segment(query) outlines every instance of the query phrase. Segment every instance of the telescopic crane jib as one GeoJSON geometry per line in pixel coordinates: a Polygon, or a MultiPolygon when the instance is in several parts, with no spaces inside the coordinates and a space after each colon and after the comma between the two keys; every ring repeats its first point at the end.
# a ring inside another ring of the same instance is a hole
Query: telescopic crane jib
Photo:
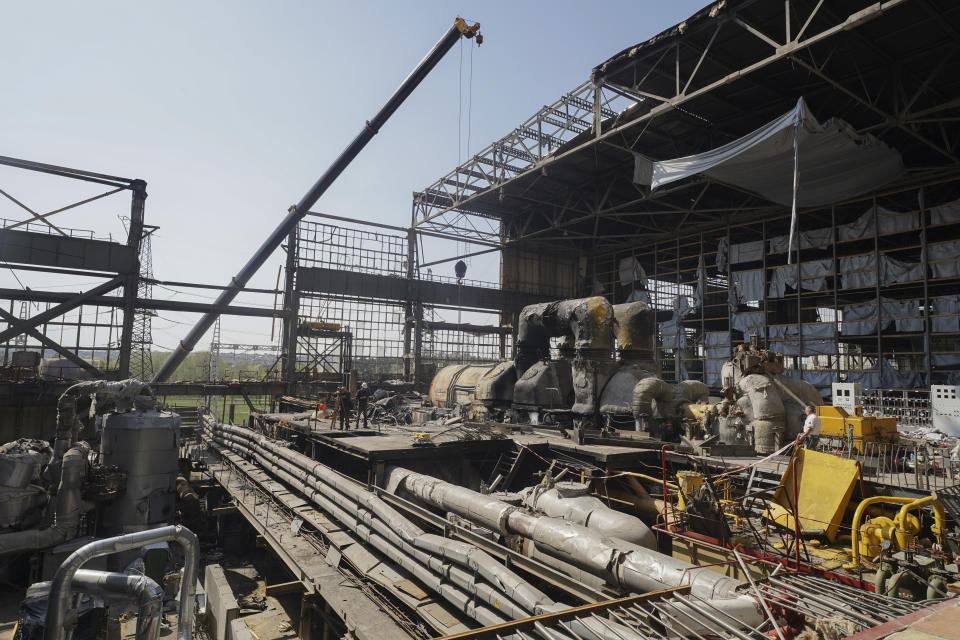
{"type": "MultiPolygon", "coordinates": [[[[478,44],[482,43],[482,36],[479,32],[479,24],[468,25],[464,20],[458,17],[450,28],[419,63],[372,119],[366,121],[362,130],[296,205],[292,206],[285,217],[219,296],[214,304],[216,308],[227,306],[232,302],[240,291],[329,187],[346,168],[419,84],[432,70],[461,37],[476,38],[478,44]]],[[[217,319],[219,312],[212,311],[205,314],[179,344],[152,379],[153,383],[166,381],[217,319]]]]}

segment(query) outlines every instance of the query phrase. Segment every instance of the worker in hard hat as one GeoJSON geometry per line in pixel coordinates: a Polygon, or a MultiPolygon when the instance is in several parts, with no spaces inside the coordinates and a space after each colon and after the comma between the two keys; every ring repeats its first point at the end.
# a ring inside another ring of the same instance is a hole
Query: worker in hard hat
{"type": "Polygon", "coordinates": [[[357,391],[356,395],[357,407],[356,428],[360,428],[360,419],[362,414],[363,422],[363,427],[367,429],[367,411],[370,395],[370,391],[366,382],[365,381],[357,391]]]}

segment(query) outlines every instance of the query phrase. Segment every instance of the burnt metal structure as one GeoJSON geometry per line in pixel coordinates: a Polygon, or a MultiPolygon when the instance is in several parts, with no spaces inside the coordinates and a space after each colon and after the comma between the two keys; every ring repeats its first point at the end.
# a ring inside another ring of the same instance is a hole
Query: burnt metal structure
{"type": "Polygon", "coordinates": [[[960,195],[959,79],[947,69],[960,49],[960,9],[937,0],[847,1],[790,0],[777,4],[744,1],[712,3],[683,22],[598,64],[586,81],[413,197],[414,231],[470,243],[479,252],[500,249],[505,272],[518,252],[560,254],[577,273],[577,290],[567,297],[602,294],[614,303],[647,298],[657,310],[661,327],[658,354],[672,378],[700,378],[719,388],[719,368],[737,342],[756,332],[785,354],[793,372],[826,390],[831,380],[856,379],[868,387],[908,388],[957,376],[960,365],[960,312],[954,294],[959,283],[955,260],[943,257],[960,235],[955,203],[960,195]],[[873,192],[827,206],[801,208],[799,218],[800,256],[791,267],[778,240],[789,232],[790,210],[758,195],[702,175],[653,190],[634,179],[638,155],[651,160],[670,159],[711,150],[751,132],[789,110],[802,96],[821,121],[836,116],[862,135],[869,134],[900,153],[907,171],[900,179],[873,192]],[[873,304],[876,327],[858,327],[842,320],[873,304]],[[751,259],[729,255],[751,243],[764,248],[751,259]],[[857,262],[867,263],[863,279],[845,278],[857,262]],[[691,311],[675,310],[679,296],[694,301],[691,311]],[[909,277],[891,277],[892,265],[909,267],[909,277]],[[912,221],[897,227],[898,216],[912,221]]]}

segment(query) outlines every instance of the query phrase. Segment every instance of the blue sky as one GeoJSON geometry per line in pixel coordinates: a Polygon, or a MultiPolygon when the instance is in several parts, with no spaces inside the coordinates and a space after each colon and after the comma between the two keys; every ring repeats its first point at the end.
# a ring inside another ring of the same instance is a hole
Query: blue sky
{"type": "MultiPolygon", "coordinates": [[[[481,23],[486,42],[472,53],[471,151],[476,152],[588,77],[592,66],[684,19],[706,3],[701,0],[665,2],[441,2],[189,2],[9,3],[5,8],[0,49],[0,154],[148,180],[147,223],[161,226],[152,245],[157,278],[225,284],[293,203],[297,201],[458,15],[481,23]]],[[[313,209],[406,227],[410,221],[411,193],[430,184],[466,156],[467,94],[472,43],[453,49],[313,209]]],[[[98,191],[88,186],[0,167],[0,187],[33,208],[49,210],[98,191]]],[[[120,235],[130,199],[116,197],[50,218],[63,226],[120,235]]],[[[224,341],[268,342],[270,320],[233,318],[224,321],[224,341]]],[[[160,347],[173,347],[195,315],[165,314],[154,323],[154,340],[160,347]]],[[[92,279],[23,274],[20,280],[35,288],[83,289],[92,279]]],[[[279,250],[253,281],[253,286],[272,288],[282,256],[279,250]]],[[[24,212],[2,199],[0,218],[21,219],[24,212]]],[[[270,306],[272,299],[246,295],[240,301],[270,306]]],[[[0,286],[18,286],[9,271],[0,272],[0,286]]],[[[155,290],[156,297],[176,296],[169,291],[155,290]]]]}

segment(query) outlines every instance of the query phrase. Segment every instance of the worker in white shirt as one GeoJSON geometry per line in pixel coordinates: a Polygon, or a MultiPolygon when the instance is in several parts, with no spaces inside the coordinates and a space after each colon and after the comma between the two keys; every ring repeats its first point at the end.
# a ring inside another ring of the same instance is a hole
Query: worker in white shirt
{"type": "Polygon", "coordinates": [[[798,443],[802,441],[803,448],[811,449],[815,449],[818,443],[821,427],[821,422],[815,412],[815,407],[809,404],[805,409],[806,418],[804,424],[803,430],[798,439],[798,443]]]}

